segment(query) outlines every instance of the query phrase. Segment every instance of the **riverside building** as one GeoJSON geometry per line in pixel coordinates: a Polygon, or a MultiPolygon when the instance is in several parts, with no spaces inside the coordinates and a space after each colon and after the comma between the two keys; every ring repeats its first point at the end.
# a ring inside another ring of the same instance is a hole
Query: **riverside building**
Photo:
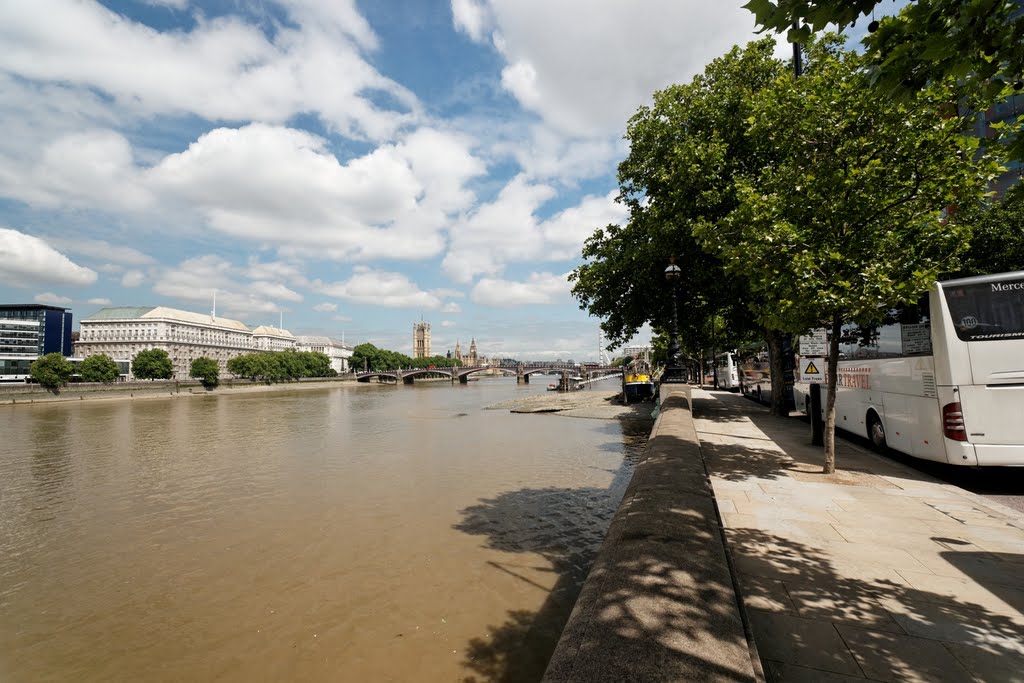
{"type": "Polygon", "coordinates": [[[295,336],[295,346],[298,351],[322,353],[330,359],[332,369],[340,375],[349,371],[349,360],[352,355],[352,347],[346,345],[341,341],[325,336],[301,336],[295,336]]]}
{"type": "MultiPolygon", "coordinates": [[[[242,322],[207,314],[201,314],[164,307],[107,307],[80,321],[80,338],[75,348],[77,355],[84,358],[93,355],[104,354],[112,358],[134,358],[141,350],[164,349],[172,360],[175,379],[189,378],[192,361],[200,357],[207,357],[217,361],[222,373],[227,373],[227,361],[232,358],[260,350],[255,344],[254,333],[242,322]]],[[[283,343],[284,335],[265,332],[258,338],[265,345],[283,343]]]]}
{"type": "Polygon", "coordinates": [[[72,356],[72,312],[66,308],[37,304],[2,304],[0,308],[0,355],[11,356],[37,357],[51,353],[60,353],[65,356],[72,356]]]}

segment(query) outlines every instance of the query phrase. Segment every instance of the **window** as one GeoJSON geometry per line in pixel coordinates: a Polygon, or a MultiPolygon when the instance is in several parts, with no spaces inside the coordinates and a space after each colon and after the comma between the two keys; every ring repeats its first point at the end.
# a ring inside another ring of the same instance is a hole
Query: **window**
{"type": "Polygon", "coordinates": [[[1024,280],[1010,281],[964,285],[942,289],[944,294],[958,338],[967,342],[1024,338],[1024,280]]]}
{"type": "Polygon", "coordinates": [[[929,302],[926,294],[916,305],[909,305],[890,310],[881,324],[868,327],[862,327],[854,324],[844,325],[840,343],[840,359],[851,360],[931,355],[932,349],[930,330],[930,319],[929,302]]]}

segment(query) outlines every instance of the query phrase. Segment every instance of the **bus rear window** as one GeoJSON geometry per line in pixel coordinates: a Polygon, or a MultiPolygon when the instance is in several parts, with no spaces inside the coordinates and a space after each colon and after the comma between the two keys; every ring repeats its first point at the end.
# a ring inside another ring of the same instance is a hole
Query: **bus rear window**
{"type": "Polygon", "coordinates": [[[1010,339],[1024,339],[1024,279],[1018,280],[953,286],[943,289],[946,300],[957,335],[962,341],[984,341],[1010,339]]]}

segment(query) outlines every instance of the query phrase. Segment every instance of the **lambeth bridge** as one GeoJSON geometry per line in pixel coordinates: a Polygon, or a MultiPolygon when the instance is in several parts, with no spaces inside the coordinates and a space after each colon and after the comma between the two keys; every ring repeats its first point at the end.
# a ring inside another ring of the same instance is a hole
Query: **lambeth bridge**
{"type": "Polygon", "coordinates": [[[467,383],[470,375],[485,372],[491,374],[498,372],[507,375],[515,375],[518,383],[529,383],[530,375],[556,373],[565,375],[570,373],[586,380],[621,374],[622,367],[571,364],[567,363],[554,363],[535,362],[531,363],[521,363],[515,366],[482,365],[478,366],[413,368],[390,370],[355,372],[356,379],[360,382],[374,381],[413,384],[416,379],[447,377],[452,382],[467,383]]]}

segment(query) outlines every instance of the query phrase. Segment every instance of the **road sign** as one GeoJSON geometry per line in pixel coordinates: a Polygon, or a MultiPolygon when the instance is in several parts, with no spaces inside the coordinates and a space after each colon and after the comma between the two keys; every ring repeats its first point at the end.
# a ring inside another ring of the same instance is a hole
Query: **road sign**
{"type": "Polygon", "coordinates": [[[800,381],[803,383],[825,383],[826,364],[824,358],[800,358],[800,381]]]}
{"type": "Polygon", "coordinates": [[[813,330],[811,334],[799,337],[799,343],[800,355],[803,357],[823,357],[827,356],[827,342],[825,329],[813,330]]]}

